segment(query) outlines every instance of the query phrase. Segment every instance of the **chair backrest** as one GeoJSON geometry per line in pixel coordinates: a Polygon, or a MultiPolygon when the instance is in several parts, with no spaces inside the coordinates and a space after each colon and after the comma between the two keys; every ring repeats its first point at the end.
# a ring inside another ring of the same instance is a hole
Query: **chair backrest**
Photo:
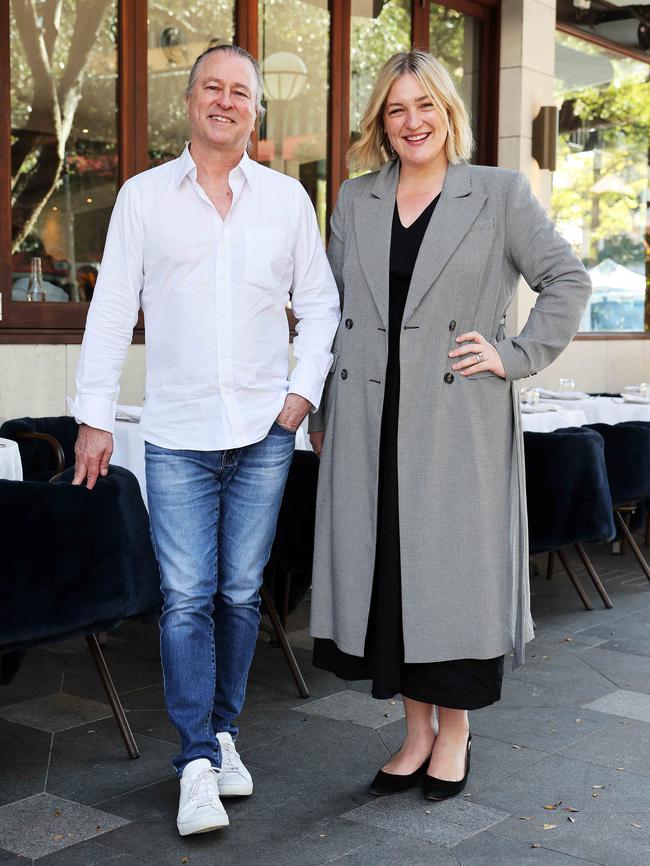
{"type": "Polygon", "coordinates": [[[534,552],[559,549],[578,542],[611,540],[616,534],[612,513],[612,505],[605,463],[603,439],[597,432],[586,427],[560,429],[547,433],[525,432],[524,437],[529,534],[530,550],[534,552]]]}
{"type": "Polygon", "coordinates": [[[73,466],[75,461],[74,448],[77,436],[78,426],[74,418],[62,416],[36,418],[27,417],[5,421],[0,428],[0,436],[17,441],[20,453],[24,480],[46,480],[57,471],[52,447],[45,441],[21,438],[16,434],[27,433],[44,433],[54,437],[60,443],[64,456],[65,468],[73,466]]]}
{"type": "Polygon", "coordinates": [[[66,470],[58,483],[46,484],[37,482],[0,480],[0,548],[3,552],[0,572],[0,653],[75,634],[109,630],[124,618],[157,613],[161,605],[158,568],[151,543],[148,517],[136,478],[126,469],[112,465],[106,477],[99,478],[93,491],[70,484],[74,469],[66,470]]]}
{"type": "Polygon", "coordinates": [[[605,445],[604,454],[612,500],[615,506],[638,502],[650,498],[650,425],[636,420],[612,425],[599,423],[587,426],[602,436],[605,445]]]}

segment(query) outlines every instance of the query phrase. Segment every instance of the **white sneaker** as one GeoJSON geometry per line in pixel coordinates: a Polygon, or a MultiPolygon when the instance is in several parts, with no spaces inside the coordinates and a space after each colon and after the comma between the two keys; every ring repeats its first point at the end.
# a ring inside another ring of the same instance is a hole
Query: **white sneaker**
{"type": "Polygon", "coordinates": [[[212,831],[229,825],[229,819],[219,797],[218,780],[220,771],[212,767],[209,759],[196,759],[185,766],[180,783],[180,799],[177,820],[178,831],[181,836],[212,831]]]}
{"type": "Polygon", "coordinates": [[[246,796],[253,793],[253,784],[251,775],[244,765],[229,732],[218,732],[217,737],[221,748],[222,760],[221,771],[218,777],[218,788],[221,796],[246,796]]]}

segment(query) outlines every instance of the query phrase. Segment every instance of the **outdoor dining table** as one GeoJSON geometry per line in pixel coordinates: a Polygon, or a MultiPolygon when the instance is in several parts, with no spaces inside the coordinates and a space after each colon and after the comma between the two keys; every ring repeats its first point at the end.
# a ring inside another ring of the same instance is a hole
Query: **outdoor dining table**
{"type": "Polygon", "coordinates": [[[4,438],[0,438],[0,478],[10,480],[23,480],[22,466],[18,446],[15,441],[4,438]]]}
{"type": "MultiPolygon", "coordinates": [[[[625,421],[650,421],[650,402],[634,402],[625,400],[622,396],[589,396],[585,399],[565,399],[553,397],[552,402],[567,410],[583,412],[588,424],[599,423],[615,424],[625,421]]],[[[547,402],[542,399],[539,404],[547,402]]]]}
{"type": "Polygon", "coordinates": [[[530,409],[522,406],[522,428],[524,432],[552,432],[560,428],[579,427],[588,423],[585,413],[578,409],[550,408],[539,402],[530,409]]]}

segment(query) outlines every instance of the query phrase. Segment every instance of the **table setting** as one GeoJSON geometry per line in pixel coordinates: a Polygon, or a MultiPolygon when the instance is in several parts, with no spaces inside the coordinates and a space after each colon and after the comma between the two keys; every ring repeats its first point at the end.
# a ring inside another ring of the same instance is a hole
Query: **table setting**
{"type": "Polygon", "coordinates": [[[4,438],[0,438],[0,478],[8,480],[23,480],[22,466],[18,446],[16,442],[12,440],[4,438]]]}
{"type": "Polygon", "coordinates": [[[522,413],[524,417],[524,430],[534,430],[543,432],[565,426],[580,426],[584,424],[605,423],[611,425],[626,421],[650,421],[650,384],[627,385],[619,394],[601,395],[592,395],[576,389],[574,380],[568,379],[561,379],[557,390],[541,388],[522,388],[522,413]],[[552,412],[554,420],[538,426],[537,419],[532,420],[527,416],[541,412],[545,417],[552,412]],[[570,416],[559,415],[560,412],[570,413],[570,416]]]}

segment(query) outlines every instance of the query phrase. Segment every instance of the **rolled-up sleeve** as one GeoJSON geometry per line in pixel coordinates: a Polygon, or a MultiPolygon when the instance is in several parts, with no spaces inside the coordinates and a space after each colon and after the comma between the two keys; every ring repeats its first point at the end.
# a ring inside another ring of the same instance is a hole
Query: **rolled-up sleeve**
{"type": "Polygon", "coordinates": [[[312,404],[313,410],[318,410],[325,380],[332,363],[331,347],[340,319],[340,304],[338,292],[320,235],[313,207],[305,191],[300,189],[298,223],[293,251],[294,269],[291,293],[292,307],[298,322],[293,345],[296,364],[290,379],[289,391],[304,397],[312,404]]]}
{"type": "Polygon", "coordinates": [[[120,190],[112,213],[100,270],[89,310],[79,359],[76,371],[76,395],[73,405],[73,414],[78,423],[84,423],[113,433],[120,377],[137,319],[143,282],[143,262],[144,236],[141,203],[141,192],[135,184],[127,182],[120,190]]]}
{"type": "Polygon", "coordinates": [[[568,243],[559,233],[533,193],[525,177],[518,172],[509,186],[506,202],[506,251],[512,263],[538,297],[520,334],[498,342],[496,347],[504,367],[507,380],[516,380],[538,372],[547,366],[564,350],[576,333],[591,292],[591,283],[588,274],[568,243]]]}

